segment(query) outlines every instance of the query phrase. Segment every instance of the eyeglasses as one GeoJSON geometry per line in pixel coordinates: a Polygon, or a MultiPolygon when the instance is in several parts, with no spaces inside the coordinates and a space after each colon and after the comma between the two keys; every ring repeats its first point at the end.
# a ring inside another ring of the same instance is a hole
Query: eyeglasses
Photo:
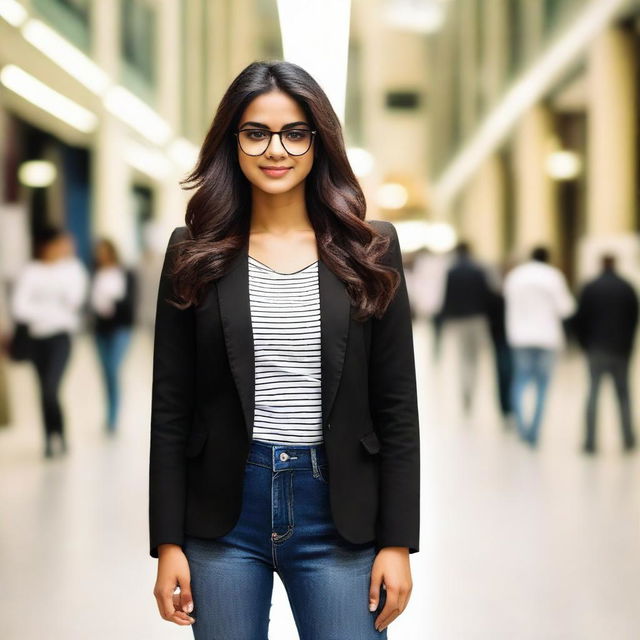
{"type": "Polygon", "coordinates": [[[316,133],[316,130],[298,129],[291,129],[274,132],[262,129],[249,128],[234,132],[242,151],[246,154],[252,156],[260,156],[266,151],[271,141],[272,136],[276,134],[280,136],[281,144],[289,155],[296,156],[304,155],[309,149],[316,133]]]}

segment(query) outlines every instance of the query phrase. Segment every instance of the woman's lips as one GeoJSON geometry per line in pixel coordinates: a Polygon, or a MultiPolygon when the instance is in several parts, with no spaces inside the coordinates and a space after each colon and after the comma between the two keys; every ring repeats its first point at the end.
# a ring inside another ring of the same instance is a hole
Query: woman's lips
{"type": "Polygon", "coordinates": [[[270,169],[261,167],[261,170],[267,175],[271,177],[280,177],[286,174],[290,168],[276,169],[270,169]]]}

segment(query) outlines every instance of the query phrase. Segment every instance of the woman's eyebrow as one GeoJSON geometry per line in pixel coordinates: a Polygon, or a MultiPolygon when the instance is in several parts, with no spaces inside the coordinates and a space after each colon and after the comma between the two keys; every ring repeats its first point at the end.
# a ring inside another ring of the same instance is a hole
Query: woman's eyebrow
{"type": "MultiPolygon", "coordinates": [[[[239,126],[239,130],[246,126],[252,126],[266,129],[270,128],[265,124],[257,122],[248,121],[239,126]]],[[[299,121],[297,122],[289,123],[282,126],[282,130],[284,130],[301,125],[309,126],[307,122],[299,121]]]]}

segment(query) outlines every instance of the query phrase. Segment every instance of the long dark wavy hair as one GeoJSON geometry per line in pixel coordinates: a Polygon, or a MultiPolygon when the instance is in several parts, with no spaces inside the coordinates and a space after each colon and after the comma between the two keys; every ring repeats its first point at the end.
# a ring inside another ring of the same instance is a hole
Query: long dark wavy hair
{"type": "Polygon", "coordinates": [[[366,200],[346,155],[341,125],[326,94],[310,74],[298,65],[284,61],[255,61],[246,67],[233,81],[222,98],[200,151],[195,167],[180,183],[184,189],[196,189],[188,203],[185,218],[190,238],[176,244],[172,272],[176,307],[183,308],[198,304],[207,285],[224,274],[231,260],[248,241],[251,209],[251,185],[240,169],[234,132],[245,109],[251,101],[260,95],[276,90],[286,93],[300,105],[316,134],[314,141],[314,162],[305,184],[305,201],[311,224],[315,232],[319,256],[331,271],[343,281],[355,311],[354,318],[363,321],[372,316],[380,317],[386,309],[400,281],[398,271],[379,262],[388,247],[389,239],[365,222],[366,200]]]}

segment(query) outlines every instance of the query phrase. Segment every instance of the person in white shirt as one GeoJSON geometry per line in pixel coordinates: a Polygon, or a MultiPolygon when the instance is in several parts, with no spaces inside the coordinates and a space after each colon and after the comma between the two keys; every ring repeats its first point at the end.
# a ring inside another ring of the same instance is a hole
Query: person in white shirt
{"type": "Polygon", "coordinates": [[[507,340],[513,351],[513,366],[512,401],[517,430],[522,439],[533,447],[537,444],[547,390],[557,353],[565,346],[563,320],[574,314],[575,302],[569,290],[563,274],[549,263],[549,251],[544,247],[536,247],[531,254],[531,260],[513,269],[506,277],[504,286],[507,340]],[[526,387],[532,381],[537,387],[537,398],[533,416],[528,420],[524,413],[523,398],[526,387]]]}
{"type": "Polygon", "coordinates": [[[129,345],[132,331],[134,300],[134,286],[133,273],[122,266],[118,252],[113,242],[107,239],[101,239],[96,243],[95,254],[96,269],[91,284],[90,302],[97,349],[102,367],[107,403],[107,412],[106,429],[108,434],[115,434],[120,400],[120,387],[118,377],[121,364],[129,345]]]}
{"type": "Polygon", "coordinates": [[[45,457],[53,456],[53,440],[58,438],[62,454],[67,451],[63,412],[59,398],[60,384],[69,359],[71,347],[71,336],[80,328],[82,308],[85,301],[88,287],[88,273],[81,261],[75,256],[72,238],[64,231],[57,228],[47,228],[36,236],[35,259],[28,262],[16,282],[11,301],[11,310],[14,321],[26,324],[32,344],[32,360],[37,372],[45,433],[45,457]]]}

